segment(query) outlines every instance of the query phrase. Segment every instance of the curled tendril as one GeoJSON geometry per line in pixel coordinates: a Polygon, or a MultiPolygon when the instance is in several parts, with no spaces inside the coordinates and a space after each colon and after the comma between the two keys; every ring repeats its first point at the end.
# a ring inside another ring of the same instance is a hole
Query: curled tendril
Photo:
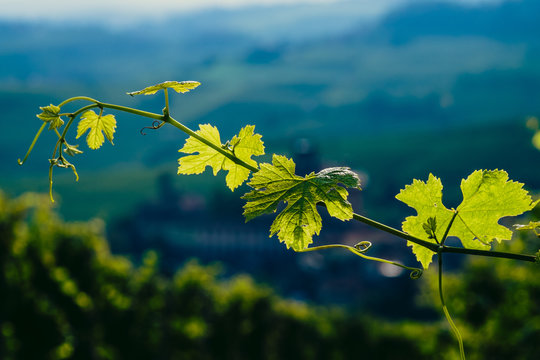
{"type": "Polygon", "coordinates": [[[162,127],[165,123],[164,121],[155,120],[154,122],[153,120],[152,126],[148,126],[144,127],[140,130],[140,134],[144,136],[147,134],[143,131],[146,129],[149,129],[156,130],[162,127]]]}
{"type": "Polygon", "coordinates": [[[319,246],[311,247],[300,250],[294,250],[297,252],[305,252],[316,251],[325,249],[338,248],[342,248],[347,250],[367,260],[375,261],[392,265],[400,267],[409,271],[411,271],[410,276],[411,279],[417,279],[421,277],[423,270],[419,268],[411,267],[401,264],[397,262],[381,258],[374,257],[365,255],[364,252],[368,250],[372,246],[371,242],[367,241],[362,241],[355,245],[354,247],[352,246],[340,244],[331,244],[319,246]]]}
{"type": "Polygon", "coordinates": [[[414,280],[415,280],[419,279],[422,275],[423,274],[423,270],[419,268],[412,268],[414,269],[409,269],[411,270],[410,274],[410,278],[414,280]]]}
{"type": "Polygon", "coordinates": [[[367,252],[372,246],[372,243],[368,241],[362,241],[354,245],[354,247],[358,252],[363,253],[367,252]]]}

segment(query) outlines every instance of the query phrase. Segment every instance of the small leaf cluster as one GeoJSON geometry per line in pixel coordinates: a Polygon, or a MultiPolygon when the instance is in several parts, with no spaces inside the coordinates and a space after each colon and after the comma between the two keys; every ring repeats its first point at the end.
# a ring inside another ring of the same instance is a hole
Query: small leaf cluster
{"type": "MultiPolygon", "coordinates": [[[[49,160],[50,166],[49,171],[50,195],[51,201],[54,201],[52,194],[52,175],[54,167],[66,168],[70,168],[78,181],[78,176],[75,165],[70,162],[64,157],[64,153],[70,156],[80,155],[84,152],[79,149],[79,145],[73,145],[68,143],[65,138],[67,131],[76,117],[78,113],[60,113],[62,106],[51,105],[39,108],[43,111],[36,116],[44,122],[43,126],[48,123],[49,125],[48,129],[54,131],[58,137],[53,153],[53,157],[49,160]],[[59,131],[66,123],[62,118],[64,115],[70,119],[61,134],[59,131]]],[[[103,116],[103,108],[98,114],[91,110],[85,111],[81,116],[77,129],[77,134],[76,139],[80,138],[84,133],[88,132],[86,139],[87,144],[90,149],[97,149],[101,147],[104,142],[104,136],[113,144],[113,140],[116,127],[116,118],[111,114],[103,116]]],[[[34,144],[40,134],[41,128],[34,141],[34,144]]],[[[27,157],[33,147],[31,147],[28,152],[27,157]]]]}
{"type": "MultiPolygon", "coordinates": [[[[80,115],[80,120],[77,126],[76,140],[87,133],[86,142],[89,148],[95,150],[100,148],[103,144],[106,138],[112,145],[116,129],[116,120],[113,114],[103,115],[105,105],[96,100],[86,97],[75,97],[67,100],[58,105],[51,104],[40,108],[42,112],[36,116],[44,122],[37,134],[24,159],[18,161],[21,165],[25,162],[33,148],[45,125],[49,124],[48,129],[55,132],[58,138],[53,152],[53,156],[49,161],[50,165],[49,172],[49,189],[51,201],[54,201],[52,194],[52,176],[54,167],[69,168],[73,171],[78,181],[78,175],[75,166],[64,157],[64,153],[70,156],[78,155],[83,153],[79,146],[70,144],[66,141],[66,134],[76,118],[80,115]],[[72,113],[61,113],[62,106],[77,100],[83,100],[91,102],[91,105],[87,105],[72,113]],[[91,108],[99,108],[99,113],[97,113],[91,108]],[[63,118],[68,118],[67,124],[63,118]],[[63,130],[61,134],[59,130],[63,130]]],[[[138,91],[131,92],[127,93],[132,96],[141,94],[148,95],[153,94],[160,90],[166,91],[169,87],[180,93],[185,93],[201,84],[195,81],[185,81],[181,82],[173,81],[168,81],[163,83],[148,87],[138,91]]]]}

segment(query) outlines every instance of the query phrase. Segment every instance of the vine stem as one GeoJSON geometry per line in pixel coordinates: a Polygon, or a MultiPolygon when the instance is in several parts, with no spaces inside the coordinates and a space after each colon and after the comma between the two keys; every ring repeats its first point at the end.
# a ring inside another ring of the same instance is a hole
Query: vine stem
{"type": "Polygon", "coordinates": [[[163,121],[164,121],[179,129],[183,131],[187,134],[193,137],[222,154],[235,163],[246,168],[253,172],[258,172],[259,170],[258,168],[248,164],[237,157],[231,152],[226,150],[202,137],[195,132],[185,126],[168,115],[163,121]]]}
{"type": "MultiPolygon", "coordinates": [[[[443,245],[439,250],[439,245],[416,237],[361,215],[353,213],[353,219],[394,235],[405,240],[418,244],[436,253],[440,251],[443,252],[503,258],[532,262],[537,262],[535,255],[520,254],[474,249],[460,248],[443,245]]],[[[162,115],[148,112],[119,105],[105,103],[99,102],[94,100],[98,106],[126,112],[166,122],[210,147],[226,157],[235,163],[255,173],[259,171],[258,168],[246,163],[230,152],[209,141],[173,118],[168,114],[162,115]]],[[[319,203],[318,205],[324,206],[324,204],[319,203]]]]}
{"type": "MultiPolygon", "coordinates": [[[[229,150],[222,148],[220,144],[215,144],[206,139],[170,116],[168,106],[168,94],[165,90],[166,106],[164,110],[164,114],[158,114],[120,105],[104,103],[92,98],[84,96],[78,96],[67,99],[58,105],[60,107],[74,101],[82,100],[91,102],[94,104],[87,105],[72,113],[68,114],[70,119],[56,145],[53,157],[59,145],[65,140],[65,136],[75,117],[84,111],[95,107],[106,108],[129,113],[167,123],[177,128],[185,133],[201,142],[223,155],[235,163],[255,173],[259,171],[258,168],[247,163],[237,157],[229,150]]],[[[443,242],[442,246],[416,237],[361,215],[353,213],[353,219],[359,221],[408,241],[418,244],[436,253],[456,253],[492,257],[504,258],[532,262],[536,262],[538,258],[534,255],[509,253],[474,249],[470,249],[446,246],[443,242]]],[[[40,128],[33,141],[23,160],[18,159],[19,164],[24,163],[28,157],[46,124],[45,122],[40,128]]],[[[52,175],[52,170],[50,170],[50,178],[52,175]]]]}
{"type": "Polygon", "coordinates": [[[44,122],[36,134],[27,152],[22,161],[19,159],[17,160],[19,165],[23,165],[25,161],[26,161],[33,149],[36,143],[47,123],[44,122]]]}
{"type": "Polygon", "coordinates": [[[459,330],[455,324],[452,319],[445,303],[443,291],[442,279],[443,269],[443,255],[440,251],[438,254],[438,263],[439,267],[438,276],[438,280],[439,294],[442,306],[443,311],[448,322],[452,330],[458,341],[460,353],[460,360],[466,360],[465,355],[463,341],[461,334],[459,330]]]}
{"type": "Polygon", "coordinates": [[[511,259],[530,262],[536,262],[537,260],[535,255],[523,254],[486,250],[462,248],[444,245],[439,250],[439,245],[418,238],[399,230],[383,224],[353,212],[353,219],[359,221],[396,236],[405,240],[407,240],[422,246],[436,253],[440,252],[443,253],[455,253],[471,255],[491,257],[511,259]]]}

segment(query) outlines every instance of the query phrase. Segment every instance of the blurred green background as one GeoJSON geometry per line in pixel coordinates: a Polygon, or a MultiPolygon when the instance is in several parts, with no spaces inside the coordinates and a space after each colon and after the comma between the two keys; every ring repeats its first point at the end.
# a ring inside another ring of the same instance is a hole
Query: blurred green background
{"type": "MultiPolygon", "coordinates": [[[[92,10],[58,2],[45,10],[15,12],[7,3],[0,15],[0,179],[1,199],[0,357],[7,359],[62,358],[250,359],[455,358],[457,347],[441,316],[430,273],[421,281],[408,280],[408,273],[366,262],[339,251],[295,255],[268,235],[269,216],[244,225],[241,196],[248,187],[229,192],[221,175],[176,176],[176,163],[186,135],[169,128],[138,133],[152,122],[119,113],[115,143],[94,151],[68,133],[68,143],[79,143],[84,153],[73,159],[81,178],[76,184],[72,172],[55,169],[55,205],[51,210],[46,198],[29,194],[48,191],[48,160],[56,136],[44,132],[26,164],[18,165],[40,124],[38,108],[79,94],[159,113],[164,105],[162,95],[130,97],[124,93],[168,80],[197,80],[203,84],[190,93],[171,96],[172,116],[194,129],[207,122],[218,126],[223,138],[231,138],[242,126],[252,123],[263,136],[267,152],[293,156],[300,174],[332,166],[349,166],[360,174],[364,191],[350,194],[355,211],[398,228],[411,211],[393,197],[414,178],[426,180],[430,172],[442,178],[448,208],[460,203],[459,181],[475,169],[503,169],[535,194],[540,188],[540,152],[530,143],[534,133],[525,122],[540,114],[540,3],[536,1],[401,1],[352,1],[294,2],[262,5],[210,6],[196,10],[176,8],[160,15],[134,16],[135,10],[106,14],[107,6],[99,1],[92,10]]],[[[448,305],[464,334],[468,356],[474,359],[539,359],[536,343],[540,342],[538,268],[503,260],[476,261],[448,255],[448,270],[457,273],[448,280],[448,305]]],[[[373,241],[371,254],[414,264],[414,258],[403,242],[360,225],[323,218],[324,228],[315,243],[373,241]]],[[[539,242],[525,236],[513,245],[512,251],[535,252],[539,242]]]]}

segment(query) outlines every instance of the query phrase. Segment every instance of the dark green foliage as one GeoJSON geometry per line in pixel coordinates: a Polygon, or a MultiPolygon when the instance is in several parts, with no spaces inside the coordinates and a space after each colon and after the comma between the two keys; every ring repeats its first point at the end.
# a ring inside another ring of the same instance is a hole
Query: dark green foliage
{"type": "MultiPolygon", "coordinates": [[[[0,194],[0,359],[236,359],[356,359],[362,354],[384,354],[391,357],[407,354],[408,358],[425,359],[430,350],[396,327],[384,332],[384,324],[359,318],[345,316],[340,310],[314,307],[280,298],[271,289],[255,284],[248,276],[240,276],[227,280],[219,280],[218,267],[204,267],[194,262],[187,263],[171,280],[158,274],[156,253],[148,252],[138,268],[126,258],[112,255],[103,236],[103,223],[96,220],[84,223],[64,223],[55,216],[46,197],[28,194],[13,201],[0,194]]],[[[418,331],[424,326],[412,325],[418,331]]]]}
{"type": "MultiPolygon", "coordinates": [[[[464,337],[465,349],[469,360],[487,359],[494,360],[524,360],[540,358],[540,302],[540,277],[538,273],[538,266],[504,259],[490,259],[472,256],[458,274],[445,274],[444,285],[447,304],[464,337]]],[[[504,244],[500,250],[512,252],[532,252],[538,245],[538,238],[531,233],[517,232],[513,241],[504,244]]],[[[430,304],[437,306],[438,292],[436,274],[427,272],[428,283],[432,297],[430,304]]]]}
{"type": "MultiPolygon", "coordinates": [[[[380,320],[283,299],[268,288],[255,284],[250,277],[240,276],[227,280],[220,279],[218,267],[189,262],[170,280],[157,271],[157,255],[149,251],[137,267],[126,258],[112,255],[103,236],[103,223],[96,220],[84,223],[64,223],[55,216],[46,197],[28,194],[12,201],[0,194],[0,359],[7,359],[256,359],[454,359],[458,356],[454,341],[446,323],[425,324],[416,322],[388,323],[380,320]]],[[[540,311],[537,300],[540,295],[540,279],[537,275],[537,267],[529,264],[521,265],[506,259],[477,259],[457,277],[449,276],[445,283],[449,307],[463,332],[468,359],[539,359],[540,311]]],[[[508,250],[515,252],[528,251],[521,241],[515,241],[508,250]]],[[[432,305],[438,309],[439,301],[434,277],[432,305]]]]}

